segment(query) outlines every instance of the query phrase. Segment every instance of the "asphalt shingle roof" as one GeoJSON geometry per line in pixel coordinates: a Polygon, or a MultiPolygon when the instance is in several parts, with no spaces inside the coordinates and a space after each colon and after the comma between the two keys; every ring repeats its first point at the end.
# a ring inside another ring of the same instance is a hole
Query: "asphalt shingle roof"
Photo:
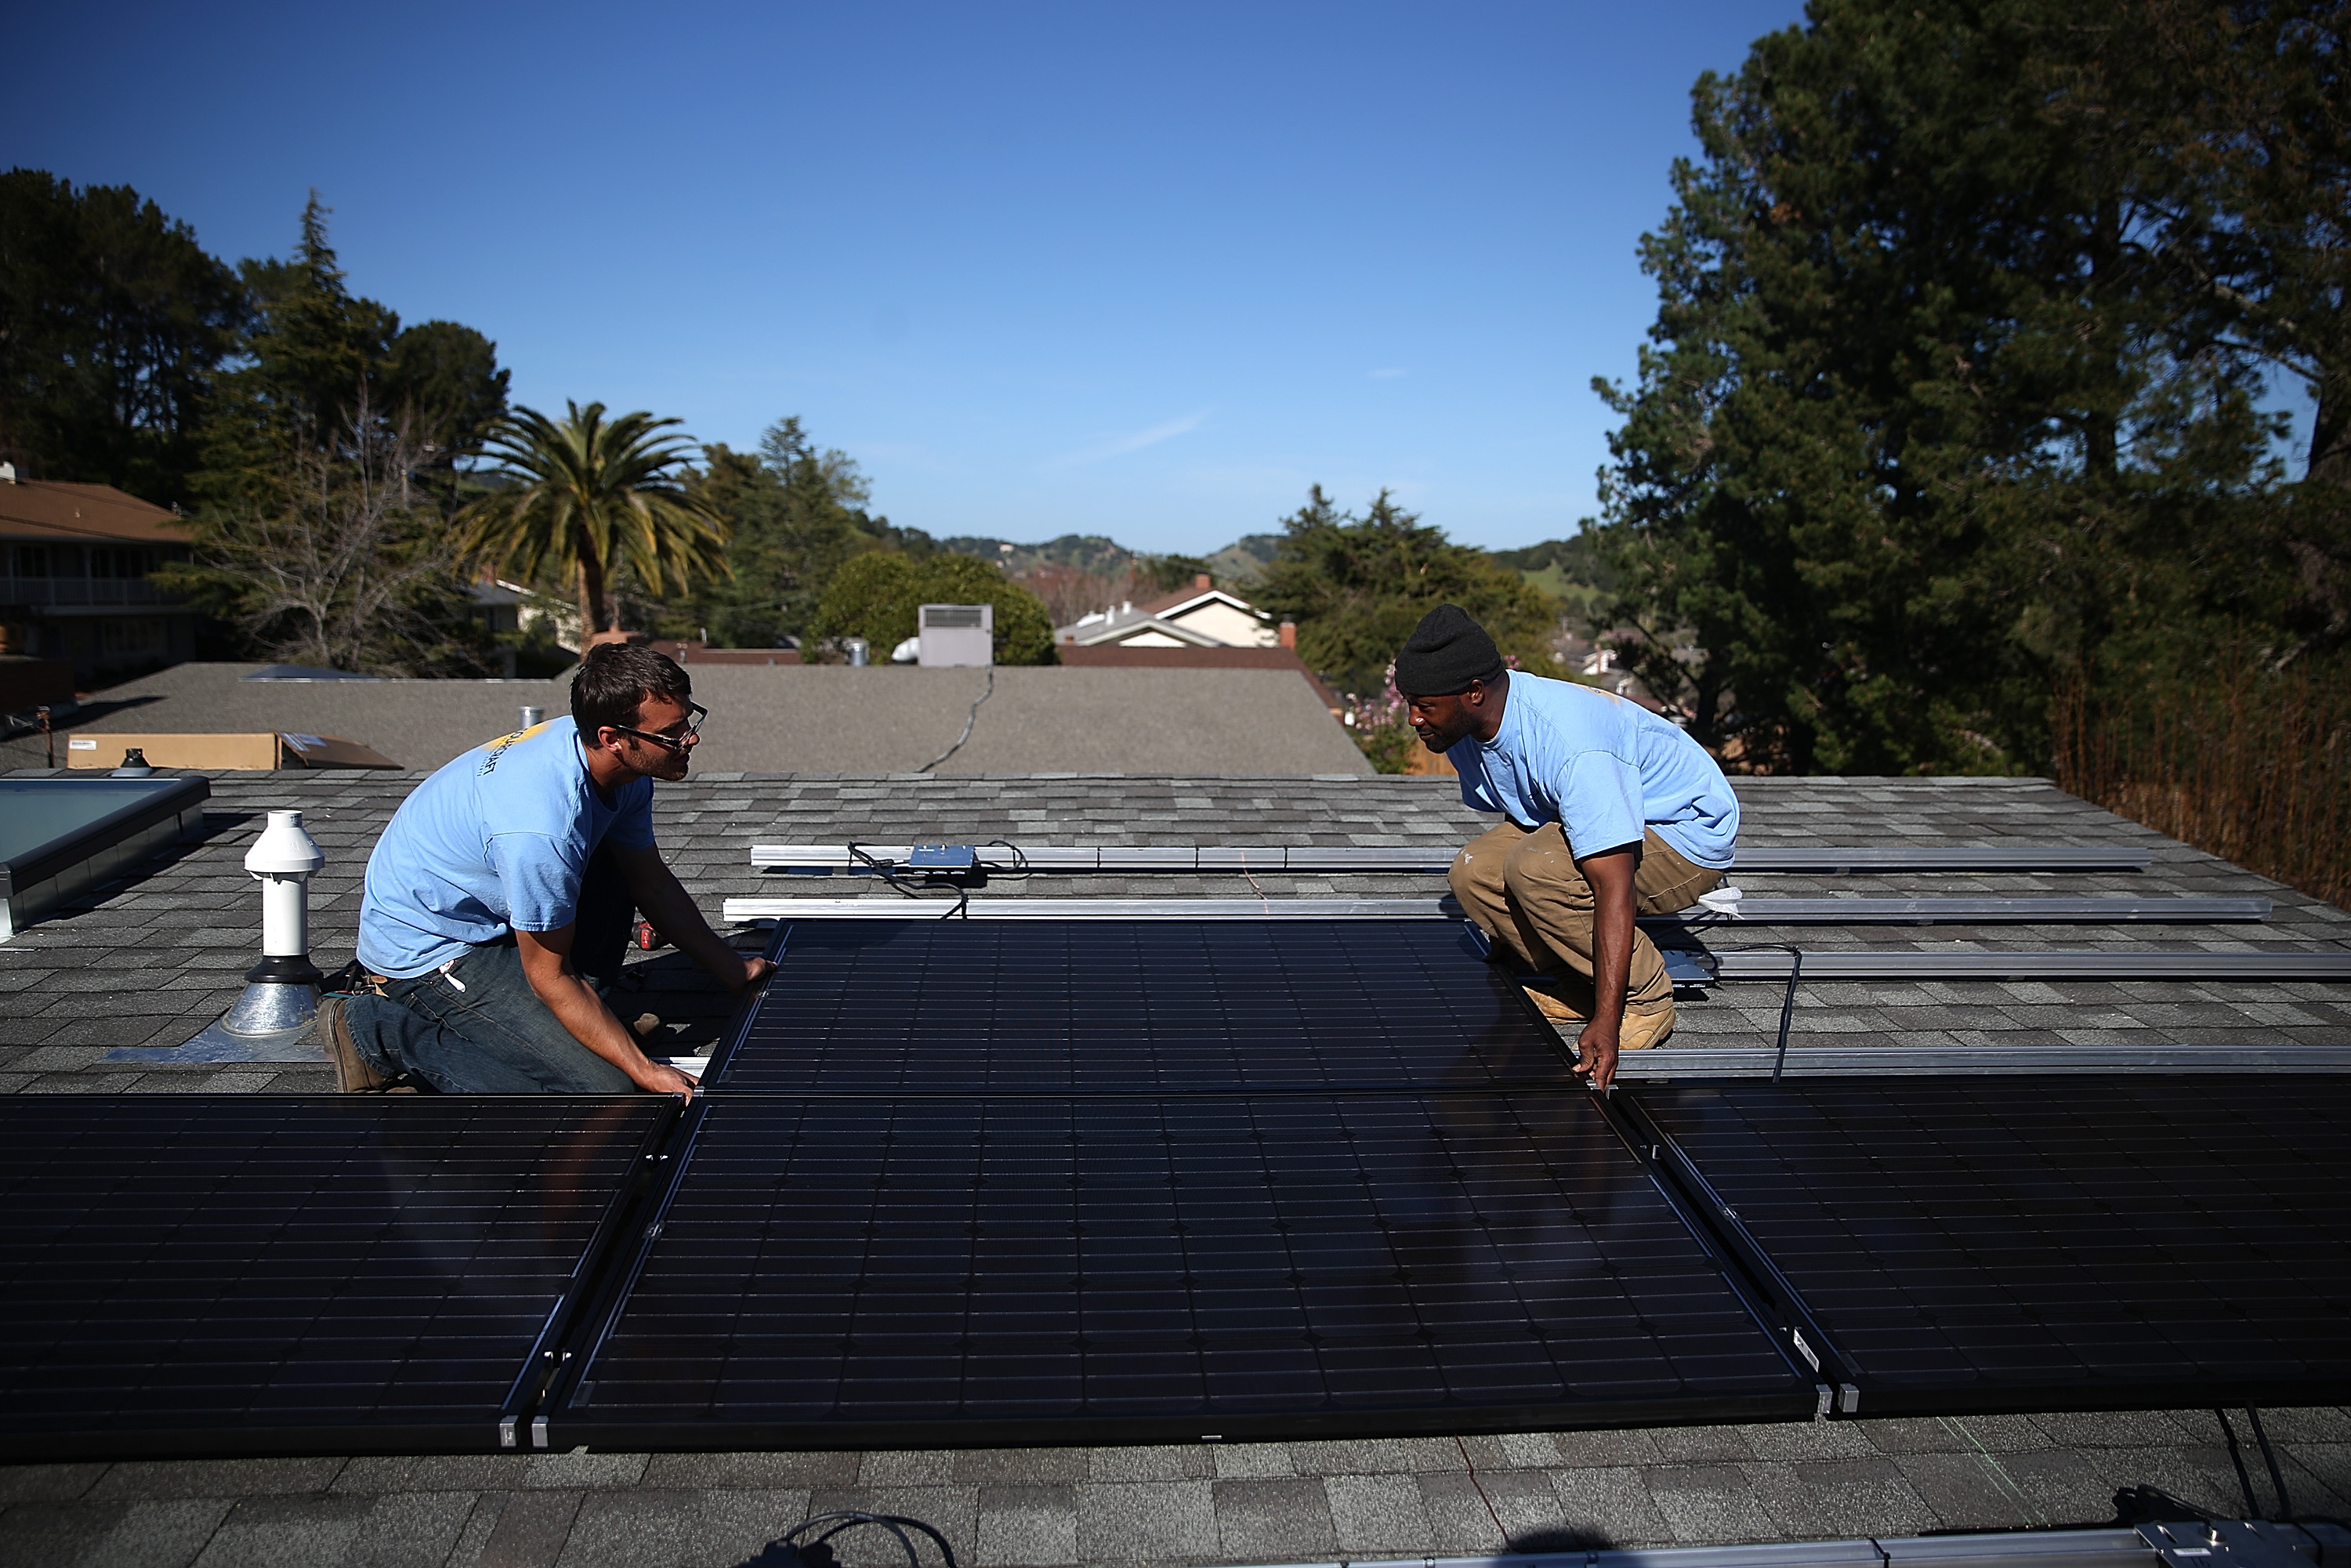
{"type": "MultiPolygon", "coordinates": [[[[2102,1521],[2117,1488],[2146,1481],[2233,1510],[2238,1486],[2210,1412],[2157,1412],[1258,1445],[753,1455],[555,1455],[118,1463],[0,1468],[0,1554],[53,1563],[407,1562],[459,1564],[734,1563],[813,1511],[855,1505],[913,1514],[945,1529],[970,1563],[1251,1563],[1816,1538],[2102,1521]]],[[[324,1066],[116,1067],[99,1060],[116,1045],[179,1045],[221,1016],[258,950],[259,899],[239,862],[270,808],[300,808],[329,861],[313,883],[314,958],[329,970],[350,955],[367,850],[420,774],[215,775],[204,834],[0,945],[0,1091],[26,1092],[327,1092],[324,1066]]],[[[764,877],[748,867],[752,842],[982,841],[1073,843],[1451,844],[1484,827],[1446,780],[1360,777],[754,775],[714,772],[658,792],[657,834],[681,878],[713,917],[728,895],[892,895],[859,880],[764,877]]],[[[1737,876],[1751,895],[2262,894],[2277,907],[2262,925],[1716,928],[1710,944],[1801,940],[1806,946],[2092,946],[2344,949],[2351,916],[2074,800],[2042,780],[1740,779],[1747,844],[2131,843],[2153,853],[2147,873],[1737,876]]],[[[1799,995],[1798,1040],[1876,1047],[2145,1043],[2351,1045],[2351,984],[2270,982],[2031,983],[1808,983],[1799,995]]],[[[2351,1412],[2265,1411],[2300,1511],[2351,1514],[2351,1412]]],[[[728,1009],[717,988],[668,953],[641,956],[630,972],[684,1051],[715,1036],[728,1009]]],[[[1243,874],[1147,874],[1001,879],[985,896],[1251,896],[1243,874]]],[[[1776,1031],[1781,988],[1745,984],[1685,1002],[1677,1043],[1762,1044],[1776,1031]]],[[[1440,876],[1255,873],[1254,888],[1269,896],[1434,896],[1440,876]]]]}
{"type": "MultiPolygon", "coordinates": [[[[786,771],[820,768],[876,773],[918,769],[949,749],[970,722],[970,737],[937,771],[951,776],[1044,769],[1367,775],[1373,770],[1299,669],[1008,667],[986,669],[688,664],[695,699],[710,709],[697,761],[706,768],[786,771]]],[[[246,681],[258,664],[183,664],[98,694],[78,713],[57,722],[76,735],[292,732],[330,735],[357,742],[405,767],[430,769],[514,727],[524,705],[555,716],[569,712],[569,681],[246,681]]],[[[0,743],[0,767],[46,767],[44,738],[35,733],[0,743]]]]}

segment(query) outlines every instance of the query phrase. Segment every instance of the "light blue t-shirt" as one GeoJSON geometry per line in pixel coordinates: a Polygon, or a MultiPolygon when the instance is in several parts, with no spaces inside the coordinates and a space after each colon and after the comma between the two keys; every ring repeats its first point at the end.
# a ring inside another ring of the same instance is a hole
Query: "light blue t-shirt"
{"type": "Polygon", "coordinates": [[[1718,765],[1684,730],[1632,702],[1590,686],[1513,672],[1509,676],[1502,722],[1492,742],[1467,737],[1446,754],[1460,776],[1463,801],[1475,810],[1502,812],[1527,828],[1559,822],[1578,858],[1640,841],[1647,827],[1695,864],[1718,871],[1731,864],[1740,816],[1740,804],[1718,765]]]}
{"type": "Polygon", "coordinates": [[[618,787],[611,805],[601,800],[589,774],[573,720],[567,716],[501,737],[445,765],[417,788],[400,807],[368,860],[357,954],[370,971],[398,979],[421,976],[509,930],[545,932],[572,923],[587,862],[602,841],[638,849],[654,844],[651,813],[653,780],[642,777],[618,787]]]}

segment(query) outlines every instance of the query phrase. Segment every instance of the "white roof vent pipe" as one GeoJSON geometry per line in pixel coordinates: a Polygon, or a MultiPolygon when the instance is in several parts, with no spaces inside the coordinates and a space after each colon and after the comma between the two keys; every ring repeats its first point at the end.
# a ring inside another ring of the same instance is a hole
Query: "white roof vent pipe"
{"type": "Polygon", "coordinates": [[[308,881],[324,863],[324,854],[304,829],[299,810],[271,810],[266,830],[245,856],[245,869],[263,883],[264,955],[246,975],[247,988],[221,1024],[232,1035],[277,1035],[307,1027],[316,1015],[320,973],[308,957],[308,881]]]}

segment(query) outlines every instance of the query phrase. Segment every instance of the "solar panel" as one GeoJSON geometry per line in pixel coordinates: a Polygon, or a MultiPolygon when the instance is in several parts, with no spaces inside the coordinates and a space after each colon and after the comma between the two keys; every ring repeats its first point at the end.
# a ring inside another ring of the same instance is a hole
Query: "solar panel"
{"type": "Polygon", "coordinates": [[[499,1412],[648,1145],[675,1114],[669,1100],[194,1096],[0,1097],[0,1457],[16,1459],[313,1450],[337,1452],[496,1448],[499,1412]]]}
{"type": "Polygon", "coordinates": [[[1736,1244],[1760,1250],[1823,1329],[1867,1413],[2338,1402],[2351,1390],[2351,1164],[2342,1157],[2351,1085],[2340,1077],[2267,1075],[2234,1078],[1947,1078],[1637,1088],[1631,1098],[1689,1161],[1736,1244]]]}
{"type": "Polygon", "coordinates": [[[725,1092],[1068,1092],[1489,1088],[1509,1084],[1560,1085],[1566,1074],[1556,1042],[1452,921],[1413,920],[1282,924],[1257,921],[996,923],[932,920],[797,922],[778,935],[778,971],[731,1055],[714,1065],[710,1082],[725,1092]]]}
{"type": "Polygon", "coordinates": [[[697,1102],[693,1145],[619,1303],[545,1406],[547,1445],[798,1447],[1024,1441],[1192,1441],[1205,1437],[1440,1432],[1669,1420],[1800,1418],[1814,1409],[1813,1384],[1779,1352],[1717,1263],[1582,1090],[1509,1095],[792,1100],[722,1094],[697,1102]]]}

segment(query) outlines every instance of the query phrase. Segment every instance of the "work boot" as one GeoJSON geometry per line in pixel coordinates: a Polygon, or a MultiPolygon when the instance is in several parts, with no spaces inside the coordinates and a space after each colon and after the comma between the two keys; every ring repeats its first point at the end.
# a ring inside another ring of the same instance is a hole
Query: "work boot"
{"type": "Polygon", "coordinates": [[[346,1016],[347,997],[329,994],[319,1002],[318,1030],[335,1068],[340,1090],[344,1092],[379,1092],[386,1091],[392,1081],[379,1071],[360,1053],[349,1027],[346,1016]]]}
{"type": "Polygon", "coordinates": [[[1619,1039],[1620,1051],[1642,1050],[1656,1045],[1668,1036],[1676,1022],[1676,1010],[1671,998],[1640,1008],[1628,1006],[1624,1012],[1619,1039]]]}
{"type": "Polygon", "coordinates": [[[1563,1032],[1571,1026],[1577,1028],[1589,1021],[1595,1008],[1593,983],[1578,975],[1541,976],[1523,984],[1524,990],[1546,1020],[1563,1032]]]}

